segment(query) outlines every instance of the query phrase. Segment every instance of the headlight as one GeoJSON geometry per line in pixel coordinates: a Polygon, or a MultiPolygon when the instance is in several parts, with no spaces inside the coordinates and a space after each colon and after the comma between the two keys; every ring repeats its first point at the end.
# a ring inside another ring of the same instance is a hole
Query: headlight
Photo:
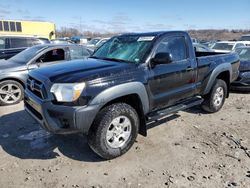
{"type": "Polygon", "coordinates": [[[74,83],[66,84],[59,83],[57,84],[53,84],[50,91],[51,92],[55,95],[57,101],[60,102],[72,102],[78,99],[80,96],[82,92],[85,87],[85,83],[78,83],[72,84],[74,83]]]}

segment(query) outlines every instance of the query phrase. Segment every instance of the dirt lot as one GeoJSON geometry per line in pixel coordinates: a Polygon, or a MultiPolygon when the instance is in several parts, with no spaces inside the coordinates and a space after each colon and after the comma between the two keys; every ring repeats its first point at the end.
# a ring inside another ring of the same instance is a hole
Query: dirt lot
{"type": "Polygon", "coordinates": [[[40,129],[37,123],[27,115],[23,108],[23,103],[15,106],[0,107],[0,187],[123,187],[245,187],[250,188],[250,142],[250,94],[231,94],[223,109],[218,114],[205,114],[198,107],[169,117],[158,123],[150,124],[147,138],[139,136],[136,143],[128,153],[121,157],[110,161],[103,161],[91,151],[86,142],[86,138],[80,135],[62,136],[51,135],[40,129]]]}

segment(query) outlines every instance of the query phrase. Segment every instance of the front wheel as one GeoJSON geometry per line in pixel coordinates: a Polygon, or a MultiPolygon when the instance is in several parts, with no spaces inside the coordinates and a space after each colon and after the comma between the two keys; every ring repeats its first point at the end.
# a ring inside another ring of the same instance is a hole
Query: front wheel
{"type": "Polygon", "coordinates": [[[204,96],[204,101],[202,104],[202,109],[206,111],[206,112],[213,113],[218,112],[222,107],[225,101],[226,96],[228,91],[227,85],[224,80],[218,79],[216,79],[215,83],[210,92],[208,95],[204,96]]]}
{"type": "Polygon", "coordinates": [[[108,159],[112,159],[121,155],[127,152],[131,147],[135,141],[138,134],[139,120],[136,110],[129,105],[124,103],[116,103],[106,107],[99,112],[94,122],[89,131],[88,137],[88,141],[89,145],[93,151],[103,158],[108,159]]]}
{"type": "Polygon", "coordinates": [[[0,106],[15,104],[19,103],[23,98],[24,90],[23,86],[18,82],[11,80],[8,80],[0,82],[0,106]]]}

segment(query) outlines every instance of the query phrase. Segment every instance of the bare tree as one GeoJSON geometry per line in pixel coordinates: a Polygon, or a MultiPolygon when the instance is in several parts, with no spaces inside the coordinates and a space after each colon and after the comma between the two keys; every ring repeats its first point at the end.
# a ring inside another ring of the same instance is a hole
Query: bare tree
{"type": "MultiPolygon", "coordinates": [[[[208,29],[206,30],[190,30],[188,31],[191,36],[191,37],[196,38],[199,40],[211,41],[212,40],[235,40],[239,39],[241,35],[250,33],[250,30],[239,30],[241,29],[227,30],[228,29],[218,30],[208,29]]],[[[87,38],[102,37],[110,37],[118,34],[120,33],[114,33],[110,32],[106,33],[101,33],[97,32],[89,31],[80,32],[78,29],[69,27],[63,27],[56,32],[57,37],[66,37],[79,36],[83,36],[87,38]]]]}

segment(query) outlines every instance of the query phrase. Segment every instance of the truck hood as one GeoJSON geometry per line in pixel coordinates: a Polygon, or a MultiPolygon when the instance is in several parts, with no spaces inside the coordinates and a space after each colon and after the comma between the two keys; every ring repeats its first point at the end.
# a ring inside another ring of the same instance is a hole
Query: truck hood
{"type": "Polygon", "coordinates": [[[245,71],[250,71],[250,61],[241,61],[240,64],[239,71],[242,71],[240,72],[245,71]]]}
{"type": "Polygon", "coordinates": [[[70,61],[63,63],[47,66],[46,67],[33,70],[30,74],[32,76],[39,75],[45,79],[49,79],[51,83],[74,83],[86,81],[96,79],[100,77],[103,77],[110,76],[110,74],[115,75],[119,74],[122,71],[126,71],[130,68],[132,68],[136,66],[136,65],[128,63],[124,63],[95,59],[90,58],[86,60],[76,60],[70,61]]]}

